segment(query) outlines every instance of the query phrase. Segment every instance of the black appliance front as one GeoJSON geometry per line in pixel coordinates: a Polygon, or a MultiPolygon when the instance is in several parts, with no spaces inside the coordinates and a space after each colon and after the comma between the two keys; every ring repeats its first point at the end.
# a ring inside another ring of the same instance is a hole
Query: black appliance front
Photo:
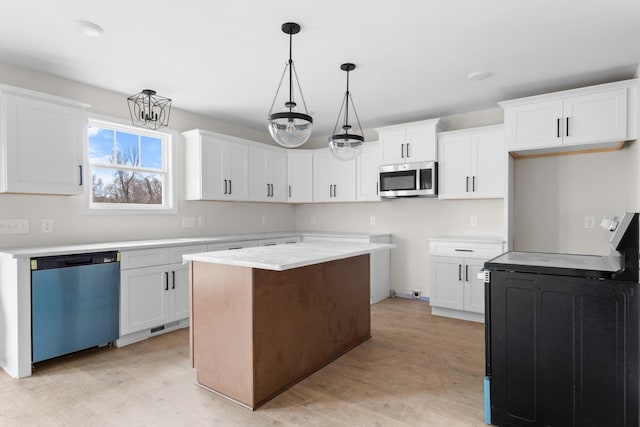
{"type": "Polygon", "coordinates": [[[639,336],[638,331],[640,306],[638,282],[621,281],[497,270],[490,271],[490,282],[485,289],[488,304],[486,312],[486,369],[490,384],[490,423],[500,426],[524,426],[637,427],[639,420],[639,336]]]}

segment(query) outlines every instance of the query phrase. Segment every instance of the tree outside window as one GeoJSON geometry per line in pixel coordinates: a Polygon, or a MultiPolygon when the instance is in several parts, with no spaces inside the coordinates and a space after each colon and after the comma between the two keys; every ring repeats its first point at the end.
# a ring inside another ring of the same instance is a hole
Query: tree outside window
{"type": "Polygon", "coordinates": [[[136,130],[100,122],[91,121],[88,130],[88,143],[89,161],[91,169],[92,189],[90,199],[90,206],[97,208],[105,206],[138,207],[167,207],[167,151],[167,135],[148,131],[140,132],[136,130]]]}

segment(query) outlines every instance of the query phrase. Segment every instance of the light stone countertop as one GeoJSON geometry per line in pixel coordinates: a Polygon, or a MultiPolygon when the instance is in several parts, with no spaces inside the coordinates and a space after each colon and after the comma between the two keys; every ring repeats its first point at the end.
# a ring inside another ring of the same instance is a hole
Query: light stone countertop
{"type": "Polygon", "coordinates": [[[230,265],[280,271],[342,259],[365,254],[380,250],[388,250],[394,248],[393,244],[358,243],[348,242],[322,242],[285,244],[272,246],[264,246],[247,248],[230,251],[220,251],[183,255],[183,260],[230,265]]]}
{"type": "Polygon", "coordinates": [[[280,232],[273,232],[238,234],[221,235],[205,237],[196,237],[174,238],[142,240],[121,241],[98,243],[82,243],[66,245],[32,247],[20,248],[0,248],[0,258],[17,258],[50,256],[93,252],[150,249],[160,247],[195,245],[202,244],[210,244],[251,240],[255,240],[301,236],[348,238],[386,236],[390,233],[365,233],[343,232],[319,232],[297,231],[284,231],[280,232]]]}

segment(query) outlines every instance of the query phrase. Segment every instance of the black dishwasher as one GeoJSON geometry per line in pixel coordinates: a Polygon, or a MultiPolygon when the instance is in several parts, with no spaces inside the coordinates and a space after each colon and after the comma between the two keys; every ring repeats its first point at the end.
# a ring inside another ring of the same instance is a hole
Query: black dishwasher
{"type": "Polygon", "coordinates": [[[31,282],[32,362],[38,362],[92,347],[113,343],[119,336],[119,311],[120,269],[118,252],[105,252],[56,256],[35,258],[31,259],[31,282]]]}

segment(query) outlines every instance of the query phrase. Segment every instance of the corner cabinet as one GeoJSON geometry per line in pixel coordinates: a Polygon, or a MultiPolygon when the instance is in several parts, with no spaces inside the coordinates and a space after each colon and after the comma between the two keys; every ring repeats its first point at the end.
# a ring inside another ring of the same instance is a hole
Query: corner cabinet
{"type": "Polygon", "coordinates": [[[329,149],[319,149],[313,151],[313,165],[314,199],[315,202],[335,202],[356,201],[356,160],[345,161],[339,160],[332,155],[329,149]]]}
{"type": "Polygon", "coordinates": [[[508,150],[522,155],[562,151],[578,151],[588,149],[602,149],[613,148],[627,140],[636,139],[637,135],[638,99],[638,83],[637,79],[623,81],[513,100],[498,103],[504,108],[506,137],[508,150]]]}
{"type": "Polygon", "coordinates": [[[287,175],[288,185],[287,190],[288,202],[295,203],[309,203],[313,202],[313,150],[293,150],[291,149],[287,151],[287,175]]]}
{"type": "Polygon", "coordinates": [[[380,165],[412,162],[427,161],[431,161],[437,159],[437,132],[444,130],[439,119],[427,120],[385,127],[376,129],[379,139],[379,161],[380,165]]]}
{"type": "Polygon", "coordinates": [[[494,198],[503,198],[505,190],[507,155],[504,139],[504,129],[503,125],[497,125],[442,133],[438,134],[439,172],[439,199],[494,198]]]}
{"type": "Polygon", "coordinates": [[[249,199],[249,145],[248,141],[233,137],[196,129],[182,133],[185,140],[185,200],[224,200],[237,201],[249,199]]]}
{"type": "Polygon", "coordinates": [[[287,185],[287,155],[285,150],[275,147],[271,148],[263,144],[265,148],[252,145],[249,150],[250,154],[250,200],[254,201],[275,202],[286,202],[288,190],[287,185]]]}
{"type": "Polygon", "coordinates": [[[83,169],[84,162],[83,145],[86,134],[87,122],[84,110],[89,106],[76,101],[17,88],[0,85],[0,192],[19,193],[68,195],[82,194],[84,182],[83,169]]]}
{"type": "Polygon", "coordinates": [[[431,276],[430,287],[431,291],[430,300],[433,315],[437,315],[479,322],[484,322],[484,281],[478,278],[478,274],[483,268],[484,262],[499,255],[504,252],[504,242],[498,238],[454,237],[430,238],[430,262],[431,276]]]}
{"type": "Polygon", "coordinates": [[[121,251],[120,326],[120,337],[117,344],[120,346],[144,339],[154,334],[188,326],[188,319],[190,315],[189,284],[189,274],[188,265],[182,263],[182,255],[207,251],[206,244],[174,247],[121,251]]]}

